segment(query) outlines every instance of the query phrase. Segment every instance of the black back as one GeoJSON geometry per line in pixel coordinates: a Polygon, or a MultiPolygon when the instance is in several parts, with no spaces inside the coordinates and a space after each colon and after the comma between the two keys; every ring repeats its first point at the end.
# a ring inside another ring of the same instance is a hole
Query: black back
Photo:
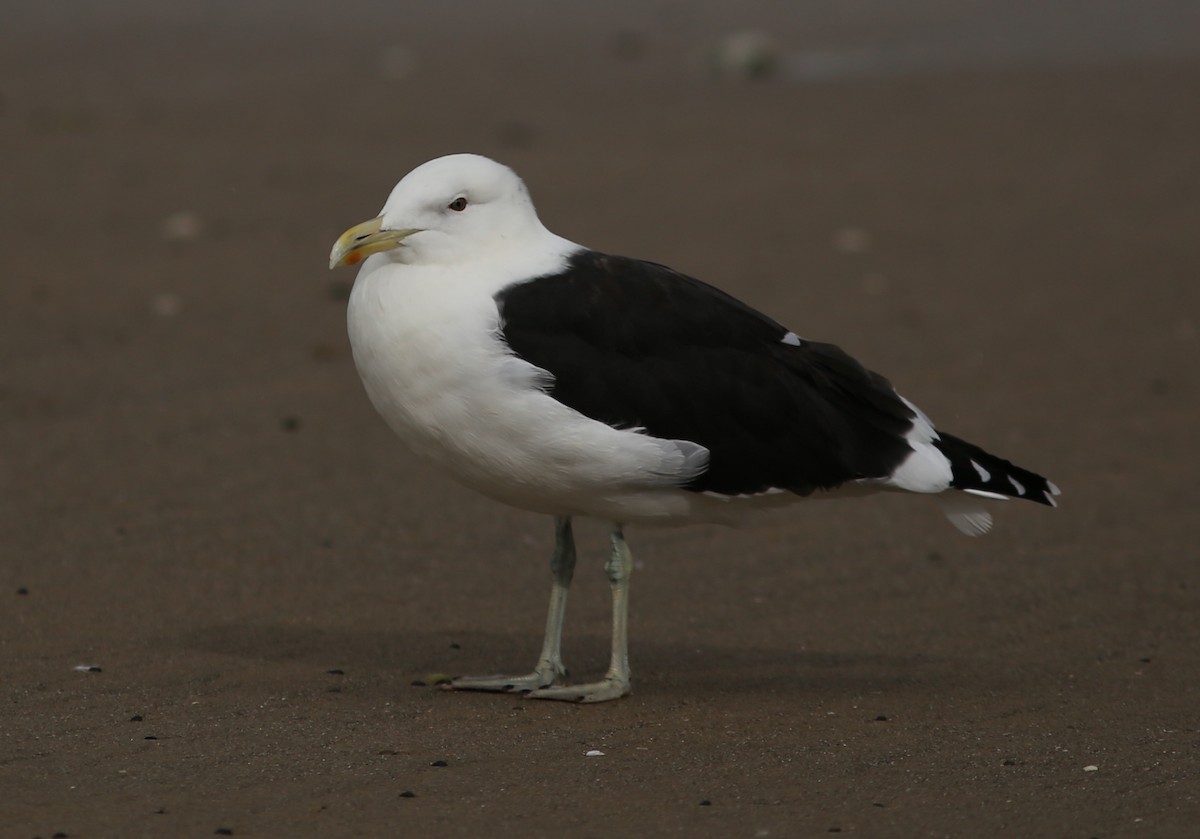
{"type": "Polygon", "coordinates": [[[566,271],[509,286],[497,295],[504,340],[515,354],[554,376],[549,392],[558,400],[589,417],[618,428],[639,428],[656,437],[694,441],[710,450],[710,467],[684,488],[730,495],[757,494],[774,487],[806,494],[857,479],[886,477],[912,451],[903,436],[912,426],[913,414],[884,378],[863,367],[836,346],[800,340],[799,346],[783,342],[787,329],[724,292],[661,265],[582,250],[571,257],[566,271]]]}

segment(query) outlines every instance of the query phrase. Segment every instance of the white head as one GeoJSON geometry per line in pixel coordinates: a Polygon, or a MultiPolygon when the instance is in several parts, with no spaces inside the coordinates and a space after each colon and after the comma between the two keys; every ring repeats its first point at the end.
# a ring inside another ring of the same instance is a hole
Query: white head
{"type": "Polygon", "coordinates": [[[373,253],[386,252],[397,262],[446,265],[459,264],[496,256],[499,251],[546,233],[538,218],[525,185],[511,169],[485,157],[472,154],[456,154],[434,159],[414,169],[395,186],[378,217],[350,229],[339,238],[331,253],[330,267],[356,264],[373,253]]]}

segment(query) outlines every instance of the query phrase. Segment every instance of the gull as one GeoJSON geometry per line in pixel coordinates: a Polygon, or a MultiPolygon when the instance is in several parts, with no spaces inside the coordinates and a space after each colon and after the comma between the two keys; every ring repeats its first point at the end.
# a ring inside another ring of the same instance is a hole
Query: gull
{"type": "Polygon", "coordinates": [[[413,451],[459,482],[499,502],[554,517],[556,533],[550,602],[541,654],[532,672],[517,675],[461,676],[449,682],[452,689],[519,692],[531,698],[600,703],[631,693],[627,621],[632,556],[623,532],[627,524],[737,523],[749,512],[818,497],[903,492],[938,496],[951,523],[970,536],[988,532],[993,519],[980,500],[1018,498],[1052,506],[1059,489],[1044,478],[943,431],[889,383],[832,344],[809,340],[715,287],[656,263],[593,251],[556,235],[542,225],[524,182],[508,167],[479,155],[454,154],[419,165],[395,186],[378,216],[348,229],[331,249],[330,267],[360,265],[348,305],[348,328],[355,364],[374,409],[413,451]],[[609,669],[598,682],[568,684],[561,649],[561,630],[577,555],[571,521],[579,516],[612,522],[610,555],[605,567],[612,594],[612,642],[609,669]]]}

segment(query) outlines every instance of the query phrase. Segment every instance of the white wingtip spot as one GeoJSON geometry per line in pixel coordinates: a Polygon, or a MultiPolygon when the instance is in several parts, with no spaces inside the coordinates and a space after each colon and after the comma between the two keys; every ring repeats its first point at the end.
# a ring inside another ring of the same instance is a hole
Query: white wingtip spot
{"type": "Polygon", "coordinates": [[[802,342],[799,336],[795,332],[788,331],[782,339],[782,343],[793,346],[800,346],[802,342]]]}
{"type": "Polygon", "coordinates": [[[990,481],[991,477],[990,472],[973,460],[969,461],[979,475],[981,480],[986,483],[990,481]]]}
{"type": "Polygon", "coordinates": [[[971,489],[964,489],[963,492],[973,495],[994,500],[1005,501],[1010,500],[1009,496],[983,490],[971,489]]]}
{"type": "Polygon", "coordinates": [[[1047,481],[1047,491],[1044,495],[1046,502],[1053,508],[1057,508],[1058,505],[1054,497],[1061,495],[1061,491],[1058,486],[1051,482],[1047,481]]]}
{"type": "Polygon", "coordinates": [[[1024,486],[1011,476],[1007,476],[1008,481],[1014,488],[1019,496],[1024,496],[1026,492],[1024,486]]]}

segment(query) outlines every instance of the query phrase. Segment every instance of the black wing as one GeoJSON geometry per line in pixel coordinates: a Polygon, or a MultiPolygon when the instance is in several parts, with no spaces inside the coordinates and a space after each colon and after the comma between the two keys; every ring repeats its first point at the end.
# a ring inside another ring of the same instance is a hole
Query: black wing
{"type": "Polygon", "coordinates": [[[507,287],[497,295],[503,338],[516,355],[554,375],[550,393],[558,400],[589,417],[618,428],[641,428],[655,437],[693,441],[710,450],[710,467],[684,488],[733,495],[760,493],[773,487],[806,494],[857,479],[885,477],[912,451],[903,435],[912,428],[913,413],[885,379],[865,368],[834,345],[803,341],[784,343],[788,330],[724,292],[661,265],[582,250],[571,257],[565,271],[507,287]]]}

